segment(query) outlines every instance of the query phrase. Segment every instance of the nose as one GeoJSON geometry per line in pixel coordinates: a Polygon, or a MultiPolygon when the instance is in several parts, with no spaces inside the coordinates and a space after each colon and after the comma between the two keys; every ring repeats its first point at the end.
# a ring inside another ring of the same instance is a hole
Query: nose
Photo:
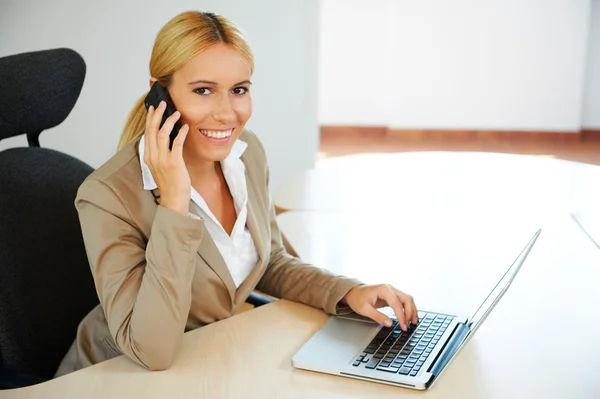
{"type": "Polygon", "coordinates": [[[213,116],[215,120],[225,125],[230,124],[236,120],[236,115],[231,100],[227,94],[223,94],[218,97],[213,113],[213,116]]]}

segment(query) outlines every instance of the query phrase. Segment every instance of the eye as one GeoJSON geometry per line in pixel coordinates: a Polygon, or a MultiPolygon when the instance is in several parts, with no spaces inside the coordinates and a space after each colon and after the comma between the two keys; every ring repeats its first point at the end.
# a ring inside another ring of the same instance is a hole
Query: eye
{"type": "Polygon", "coordinates": [[[243,95],[248,93],[248,88],[244,87],[237,87],[232,90],[234,94],[239,95],[243,95]]]}
{"type": "Polygon", "coordinates": [[[194,89],[194,92],[200,95],[206,95],[210,94],[210,89],[205,87],[201,88],[194,89]]]}

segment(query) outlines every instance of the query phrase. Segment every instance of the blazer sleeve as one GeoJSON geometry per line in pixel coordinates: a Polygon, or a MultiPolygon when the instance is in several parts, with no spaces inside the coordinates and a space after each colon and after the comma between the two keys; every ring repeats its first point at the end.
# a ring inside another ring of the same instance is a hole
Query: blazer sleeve
{"type": "Polygon", "coordinates": [[[79,189],[75,204],[78,211],[85,245],[97,292],[112,336],[118,348],[134,361],[151,370],[167,369],[172,363],[180,348],[191,304],[191,287],[195,264],[195,255],[201,242],[203,231],[203,221],[187,217],[159,205],[152,224],[150,237],[146,237],[133,222],[126,207],[116,193],[102,181],[92,179],[85,181],[79,189]]]}
{"type": "Polygon", "coordinates": [[[299,259],[287,253],[276,218],[275,208],[270,196],[268,186],[269,174],[264,149],[258,140],[256,139],[264,157],[265,173],[266,195],[269,199],[266,211],[269,216],[271,244],[270,259],[265,273],[259,282],[257,289],[273,296],[303,303],[321,309],[330,314],[338,314],[347,313],[351,310],[347,306],[343,306],[338,303],[351,288],[363,284],[360,280],[332,274],[331,272],[303,262],[299,259]]]}

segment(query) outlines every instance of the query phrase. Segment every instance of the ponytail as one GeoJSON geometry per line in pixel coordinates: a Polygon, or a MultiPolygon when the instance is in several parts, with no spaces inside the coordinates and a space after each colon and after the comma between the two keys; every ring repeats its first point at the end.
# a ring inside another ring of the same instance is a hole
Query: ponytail
{"type": "Polygon", "coordinates": [[[135,104],[129,115],[119,140],[118,151],[122,150],[123,148],[143,135],[145,131],[145,124],[147,112],[145,108],[144,102],[146,95],[143,95],[135,104]]]}

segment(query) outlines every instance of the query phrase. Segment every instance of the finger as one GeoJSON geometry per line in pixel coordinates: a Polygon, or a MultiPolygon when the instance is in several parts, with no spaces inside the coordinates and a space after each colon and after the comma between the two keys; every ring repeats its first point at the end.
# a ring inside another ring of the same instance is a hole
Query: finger
{"type": "Polygon", "coordinates": [[[144,161],[148,164],[151,153],[150,142],[148,136],[148,128],[152,119],[153,114],[155,110],[153,106],[151,105],[150,104],[146,117],[146,124],[145,122],[146,127],[144,135],[145,139],[144,140],[145,158],[144,161]]]}
{"type": "Polygon", "coordinates": [[[405,315],[407,321],[411,321],[414,325],[418,324],[418,311],[415,304],[413,297],[410,295],[406,294],[400,290],[394,289],[395,292],[398,297],[403,305],[405,315]]]}
{"type": "Polygon", "coordinates": [[[172,150],[172,154],[175,156],[182,157],[183,150],[183,146],[186,138],[189,131],[189,125],[185,124],[180,129],[178,134],[173,143],[172,150]]]}
{"type": "Polygon", "coordinates": [[[153,113],[154,115],[155,110],[154,106],[150,105],[148,108],[146,116],[146,123],[145,121],[146,127],[148,127],[152,119],[153,113]]]}
{"type": "Polygon", "coordinates": [[[393,309],[400,326],[401,326],[402,330],[407,331],[408,327],[406,318],[402,304],[400,300],[396,295],[393,288],[386,286],[382,286],[379,296],[386,301],[389,306],[393,309]]]}
{"type": "Polygon", "coordinates": [[[161,101],[156,109],[155,109],[147,127],[146,133],[149,144],[151,160],[156,158],[159,153],[158,151],[157,136],[164,111],[166,107],[166,102],[161,101]]]}
{"type": "Polygon", "coordinates": [[[179,111],[175,111],[171,116],[167,118],[164,124],[158,133],[157,140],[158,149],[159,153],[159,157],[167,156],[170,152],[169,147],[170,138],[170,134],[173,129],[175,122],[179,119],[181,115],[179,111]]]}
{"type": "Polygon", "coordinates": [[[392,327],[392,320],[384,314],[380,312],[374,307],[369,304],[367,308],[361,309],[362,315],[370,318],[381,325],[388,327],[392,327]]]}

